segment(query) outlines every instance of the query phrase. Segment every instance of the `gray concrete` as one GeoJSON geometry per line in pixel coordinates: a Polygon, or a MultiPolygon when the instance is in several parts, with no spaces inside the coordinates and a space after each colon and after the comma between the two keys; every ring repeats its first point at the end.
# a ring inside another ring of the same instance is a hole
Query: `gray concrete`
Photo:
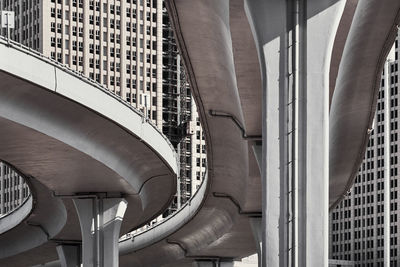
{"type": "MultiPolygon", "coordinates": [[[[197,103],[200,104],[200,110],[205,109],[213,102],[208,102],[207,98],[209,94],[208,90],[216,90],[215,87],[224,92],[225,86],[215,86],[213,82],[210,85],[210,80],[223,74],[219,68],[221,64],[223,70],[229,69],[229,62],[227,62],[225,57],[229,58],[232,53],[234,58],[242,59],[247,50],[239,45],[235,48],[235,43],[234,32],[238,33],[246,33],[245,29],[249,29],[246,23],[241,24],[242,29],[232,28],[233,23],[241,19],[231,19],[229,24],[231,33],[231,38],[233,46],[233,53],[231,50],[231,46],[227,40],[229,37],[225,30],[228,24],[225,18],[226,14],[223,10],[225,2],[212,3],[209,1],[198,1],[194,3],[190,1],[167,1],[167,6],[172,17],[173,25],[176,30],[178,42],[186,62],[191,77],[191,81],[195,86],[195,91],[197,103]],[[214,58],[214,60],[209,60],[208,55],[214,58]],[[207,33],[206,36],[202,35],[203,31],[207,33]],[[238,57],[236,54],[244,53],[238,57]],[[215,18],[221,15],[221,19],[215,18]],[[192,30],[196,27],[196,31],[192,30]],[[218,36],[214,38],[214,34],[218,36]]],[[[328,95],[329,81],[328,71],[333,42],[335,36],[333,31],[338,24],[340,19],[340,13],[334,10],[343,8],[343,2],[340,3],[341,7],[330,6],[335,2],[322,1],[319,6],[314,6],[310,5],[307,13],[311,19],[310,26],[315,27],[316,32],[309,37],[309,46],[307,51],[314,53],[322,53],[321,60],[315,63],[314,67],[309,66],[310,75],[312,74],[320,77],[305,80],[321,85],[325,90],[319,91],[313,100],[318,102],[315,106],[309,109],[319,109],[318,96],[324,99],[323,103],[328,102],[328,95]],[[320,19],[327,21],[330,15],[334,18],[329,24],[330,30],[326,31],[322,24],[318,25],[320,19]],[[315,45],[323,43],[325,42],[325,49],[318,48],[313,51],[315,45]],[[324,31],[320,36],[323,42],[316,42],[312,44],[313,41],[318,40],[319,31],[324,31]],[[329,11],[325,13],[321,11],[326,9],[329,11]]],[[[190,230],[197,229],[192,225],[199,220],[198,216],[194,216],[189,223],[170,236],[170,242],[159,242],[137,251],[135,256],[122,256],[127,258],[127,262],[136,260],[145,266],[152,266],[151,262],[156,265],[153,260],[147,259],[145,255],[150,256],[152,252],[157,252],[169,261],[173,259],[169,257],[175,252],[175,263],[167,264],[165,266],[178,266],[180,261],[181,257],[195,255],[196,250],[187,245],[191,242],[197,243],[197,233],[190,235],[190,230]],[[179,240],[185,240],[185,242],[171,244],[171,241],[177,241],[171,237],[179,236],[179,240]],[[181,254],[177,253],[181,247],[185,254],[181,254]],[[162,253],[168,253],[168,251],[173,252],[166,256],[162,253]],[[189,242],[189,236],[192,237],[189,242]]],[[[327,105],[324,103],[324,112],[318,115],[303,112],[305,118],[309,115],[307,124],[310,130],[322,126],[325,132],[320,137],[324,138],[323,142],[322,159],[315,158],[321,156],[320,152],[313,155],[308,154],[309,162],[313,161],[316,164],[321,161],[324,167],[317,170],[313,173],[311,163],[306,169],[315,177],[319,177],[317,171],[323,171],[323,177],[327,178],[327,126],[313,125],[313,119],[320,121],[317,116],[323,117],[327,122],[327,105]]],[[[322,267],[327,264],[327,243],[326,229],[318,228],[322,231],[315,231],[316,234],[323,237],[318,240],[322,242],[313,244],[310,233],[316,225],[311,221],[307,221],[308,226],[303,222],[302,227],[308,227],[308,236],[307,242],[309,247],[318,246],[323,246],[315,250],[324,255],[317,254],[322,263],[322,267]]],[[[323,187],[321,191],[326,191],[322,201],[315,196],[307,195],[311,210],[313,205],[320,205],[325,208],[317,207],[317,210],[323,213],[321,217],[324,219],[315,221],[320,227],[326,226],[327,215],[327,179],[318,185],[323,187]],[[310,200],[315,199],[315,204],[310,200]]],[[[231,248],[237,244],[230,243],[223,237],[215,237],[219,248],[227,247],[231,248]]],[[[252,150],[249,156],[249,170],[247,179],[251,179],[250,172],[253,171],[250,167],[254,167],[258,171],[257,163],[252,150]]],[[[243,108],[244,116],[244,125],[255,125],[251,118],[252,118],[250,110],[243,108]]],[[[230,1],[229,16],[240,16],[241,12],[239,12],[233,8],[241,5],[235,1],[230,1]]],[[[247,72],[241,72],[241,76],[236,76],[238,82],[244,75],[257,79],[257,71],[255,76],[251,71],[247,72]]],[[[217,130],[205,128],[211,133],[211,137],[208,141],[214,144],[217,130]]],[[[251,197],[246,196],[245,201],[241,202],[243,198],[238,198],[238,203],[247,206],[251,197]]],[[[225,93],[224,97],[217,97],[218,101],[222,102],[220,110],[224,110],[224,98],[230,95],[225,93]]],[[[237,234],[245,228],[235,228],[229,231],[229,235],[237,234]]],[[[206,116],[201,118],[206,126],[213,118],[206,116]]],[[[220,178],[216,175],[210,177],[211,189],[214,185],[212,183],[220,178]]],[[[221,166],[227,164],[227,162],[222,162],[217,159],[211,158],[214,162],[220,163],[215,166],[221,166]]],[[[317,90],[318,86],[314,84],[309,84],[310,92],[317,90]]],[[[313,258],[311,254],[313,250],[309,248],[304,258],[313,258]]],[[[308,142],[312,142],[318,147],[318,143],[321,139],[310,140],[312,136],[309,136],[308,142]]],[[[331,177],[330,190],[335,189],[337,185],[331,177]]],[[[221,125],[219,129],[224,129],[229,138],[231,132],[225,128],[225,125],[221,125]]],[[[253,184],[260,188],[259,180],[251,180],[253,184]]],[[[339,124],[335,126],[344,131],[345,125],[339,124]]],[[[246,98],[245,101],[251,101],[251,93],[246,95],[249,99],[246,98]]],[[[321,188],[311,188],[312,192],[318,192],[321,188]]],[[[256,198],[255,202],[260,200],[260,195],[253,194],[256,198]]],[[[246,94],[241,94],[242,87],[238,89],[240,97],[246,94]]],[[[232,71],[225,77],[230,77],[234,74],[232,71]]],[[[232,85],[231,92],[235,92],[235,87],[232,85]]],[[[352,117],[348,114],[352,120],[357,120],[357,117],[352,117]]],[[[251,189],[248,187],[245,191],[250,193],[251,189]]],[[[202,251],[212,252],[211,248],[202,251]]],[[[314,214],[309,217],[318,216],[318,214],[314,214]]],[[[247,34],[243,34],[243,38],[246,38],[247,34]]],[[[216,207],[222,203],[215,203],[216,207]]],[[[198,214],[203,214],[201,209],[198,214]]],[[[230,187],[231,184],[224,183],[230,187]]],[[[334,148],[335,153],[339,152],[334,148]]],[[[210,221],[208,225],[213,225],[210,221]]],[[[260,103],[255,100],[254,103],[260,103]]],[[[224,148],[220,148],[222,152],[224,148]]]]}
{"type": "Polygon", "coordinates": [[[333,94],[330,113],[330,138],[329,142],[330,150],[329,158],[330,166],[330,192],[329,201],[331,210],[340,202],[352,185],[363,158],[369,137],[369,129],[371,128],[376,106],[377,97],[383,64],[395,39],[397,31],[396,25],[400,23],[399,11],[400,7],[400,2],[395,0],[385,1],[373,0],[375,1],[359,1],[353,19],[344,48],[336,82],[336,86],[333,94]]]}
{"type": "Polygon", "coordinates": [[[62,267],[77,267],[81,266],[81,256],[80,249],[81,251],[80,245],[73,245],[61,244],[63,245],[58,245],[56,248],[59,259],[61,266],[62,267]]]}
{"type": "Polygon", "coordinates": [[[33,205],[33,197],[29,196],[21,205],[10,213],[0,218],[0,235],[8,231],[13,228],[19,224],[28,216],[32,209],[33,205]]]}
{"type": "Polygon", "coordinates": [[[217,260],[200,260],[202,261],[197,261],[193,262],[192,267],[218,267],[216,261],[217,260]]]}
{"type": "Polygon", "coordinates": [[[257,247],[258,265],[261,266],[263,257],[262,254],[263,253],[262,246],[263,229],[262,218],[251,218],[250,221],[252,227],[252,231],[257,247]]]}
{"type": "MultiPolygon", "coordinates": [[[[228,117],[210,115],[211,110],[234,116],[239,123],[251,135],[261,135],[261,101],[266,98],[261,96],[260,71],[266,78],[264,60],[260,70],[255,67],[258,63],[255,54],[254,44],[249,34],[250,28],[246,20],[242,1],[182,0],[171,0],[166,2],[177,36],[177,40],[185,60],[207,140],[208,165],[209,177],[196,209],[189,210],[190,218],[184,220],[182,216],[177,216],[175,221],[180,227],[173,227],[171,221],[121,243],[122,250],[120,266],[189,266],[196,257],[211,257],[239,258],[255,253],[256,246],[248,217],[261,211],[261,182],[259,169],[252,149],[253,141],[245,139],[238,126],[228,117]],[[246,72],[246,67],[235,66],[234,62],[244,62],[250,71],[246,72]],[[249,107],[254,102],[256,107],[249,107]]],[[[328,88],[327,70],[333,41],[332,32],[339,19],[336,15],[334,1],[322,1],[308,5],[307,16],[310,34],[306,40],[309,65],[303,61],[306,76],[304,85],[312,96],[307,110],[302,110],[298,119],[303,130],[321,132],[315,137],[303,132],[298,134],[300,145],[310,145],[314,154],[303,150],[304,168],[298,177],[327,177],[326,154],[326,113],[327,90],[316,91],[316,88],[328,88]],[[329,16],[334,18],[326,29],[322,27],[329,16]],[[310,55],[315,55],[317,59],[314,64],[310,55]],[[311,164],[322,167],[312,170],[311,164]],[[323,110],[319,115],[311,112],[323,110]]],[[[353,80],[366,78],[357,72],[358,56],[364,53],[367,58],[369,51],[351,51],[355,56],[344,53],[342,57],[350,60],[349,64],[356,72],[348,69],[349,74],[339,72],[335,93],[333,97],[330,116],[334,118],[335,126],[329,130],[335,141],[331,143],[330,156],[358,168],[352,157],[346,155],[347,147],[359,149],[363,146],[343,140],[337,141],[338,134],[353,128],[362,117],[343,108],[342,102],[357,107],[357,101],[364,101],[363,97],[352,98],[349,88],[336,96],[336,89],[341,87],[341,76],[348,75],[353,80]]],[[[347,39],[377,36],[381,34],[370,34],[370,30],[387,29],[393,25],[396,2],[387,6],[377,1],[364,2],[365,8],[354,15],[354,19],[376,24],[350,31],[347,39]],[[383,16],[383,6],[390,9],[388,19],[380,17],[381,21],[375,21],[375,17],[383,16]],[[360,32],[365,34],[354,35],[351,31],[360,32]]],[[[298,265],[302,265],[307,258],[307,265],[324,266],[327,262],[324,250],[326,230],[320,227],[327,216],[324,210],[316,221],[300,219],[301,234],[310,235],[310,229],[315,230],[317,242],[301,237],[305,242],[298,265]],[[311,258],[314,247],[318,257],[311,258]]],[[[327,191],[326,178],[317,183],[299,184],[298,188],[304,196],[299,207],[305,210],[315,208],[316,213],[321,212],[321,206],[327,207],[327,191]],[[308,194],[319,190],[326,193],[322,200],[308,194]],[[314,189],[309,185],[318,185],[314,189]]],[[[330,188],[334,193],[331,197],[331,204],[341,199],[344,187],[341,181],[351,184],[348,168],[344,171],[346,178],[335,180],[339,176],[331,175],[343,167],[333,161],[330,174],[330,188]]],[[[378,50],[386,43],[370,40],[364,43],[357,41],[346,50],[357,49],[365,45],[378,50]]],[[[377,70],[376,62],[364,67],[377,70]]],[[[367,88],[374,82],[366,81],[363,87],[367,88]]],[[[354,138],[365,135],[364,130],[361,135],[354,131],[354,138]]],[[[63,199],[67,209],[69,202],[63,199]]],[[[315,218],[315,212],[307,218],[315,218]]],[[[351,88],[356,88],[357,84],[353,84],[351,88]]],[[[50,255],[46,259],[54,260],[50,255]]]]}
{"type": "Polygon", "coordinates": [[[194,267],[232,267],[234,266],[234,262],[231,260],[227,260],[221,259],[223,260],[218,259],[214,259],[206,260],[202,259],[204,260],[197,260],[191,265],[194,267]]]}
{"type": "MultiPolygon", "coordinates": [[[[45,246],[49,243],[49,239],[55,238],[64,229],[69,227],[66,226],[67,218],[67,209],[62,200],[53,198],[51,192],[44,185],[33,179],[27,180],[33,195],[33,207],[28,216],[19,224],[0,235],[0,265],[9,266],[26,266],[28,258],[32,264],[48,262],[49,255],[45,253],[33,253],[26,255],[20,254],[30,250],[35,247],[45,246]],[[17,255],[14,260],[10,255],[17,255]],[[2,262],[4,258],[8,258],[7,261],[2,262]]],[[[50,259],[53,260],[57,258],[54,244],[51,249],[54,257],[50,259]]]]}
{"type": "Polygon", "coordinates": [[[79,222],[70,197],[79,194],[85,194],[95,192],[104,194],[108,197],[125,197],[129,204],[126,215],[121,227],[121,234],[148,222],[166,209],[176,190],[176,180],[177,164],[175,151],[169,142],[156,127],[142,117],[140,112],[99,86],[36,54],[30,52],[12,43],[9,47],[5,41],[0,39],[0,55],[2,59],[0,63],[0,109],[1,141],[0,158],[7,162],[32,179],[31,187],[34,204],[33,210],[23,223],[18,225],[0,237],[0,265],[11,266],[26,266],[28,262],[33,265],[55,260],[57,256],[55,247],[58,241],[81,241],[79,222]]]}
{"type": "MultiPolygon", "coordinates": [[[[146,248],[135,247],[135,243],[142,239],[143,234],[123,242],[124,246],[133,243],[130,247],[130,253],[121,255],[120,266],[129,266],[133,264],[140,266],[186,266],[179,264],[193,260],[196,256],[203,257],[218,255],[223,258],[243,257],[254,253],[256,245],[251,234],[251,227],[247,216],[261,211],[260,201],[260,173],[249,141],[243,139],[241,131],[230,118],[209,115],[210,109],[234,115],[245,126],[239,98],[240,91],[236,84],[235,69],[232,49],[236,50],[240,58],[245,58],[248,51],[247,44],[254,44],[251,35],[245,34],[250,38],[244,42],[232,43],[230,36],[230,26],[233,20],[244,22],[243,25],[250,29],[240,1],[188,1],[166,1],[168,9],[172,10],[171,17],[174,23],[179,20],[180,24],[174,24],[180,45],[185,45],[181,50],[191,76],[191,83],[206,134],[208,162],[208,181],[206,185],[204,198],[194,216],[178,228],[174,228],[162,241],[156,235],[152,238],[151,231],[146,235],[149,239],[146,248]]],[[[245,87],[249,103],[258,101],[257,96],[261,91],[252,92],[254,87],[245,87]]],[[[247,117],[252,125],[261,128],[259,123],[260,113],[252,117],[250,112],[247,117]]],[[[253,49],[251,65],[258,66],[257,57],[253,49]]],[[[254,84],[261,79],[255,72],[254,84]]],[[[256,127],[251,135],[260,134],[256,127]]],[[[157,227],[159,232],[164,227],[162,224],[157,227]]],[[[242,75],[243,79],[251,79],[242,75]]],[[[255,109],[249,108],[248,112],[255,109]]]]}
{"type": "Polygon", "coordinates": [[[246,9],[258,47],[264,87],[263,104],[263,153],[262,166],[263,192],[263,209],[262,266],[327,266],[328,262],[328,163],[329,65],[335,33],[344,7],[344,1],[295,1],[291,2],[277,1],[246,1],[246,9]]]}
{"type": "Polygon", "coordinates": [[[122,222],[127,206],[127,200],[120,198],[103,198],[94,197],[88,198],[74,199],[74,204],[77,210],[79,218],[82,236],[82,262],[84,266],[93,267],[97,266],[102,267],[118,267],[119,258],[118,245],[118,241],[120,234],[120,230],[122,222]]]}

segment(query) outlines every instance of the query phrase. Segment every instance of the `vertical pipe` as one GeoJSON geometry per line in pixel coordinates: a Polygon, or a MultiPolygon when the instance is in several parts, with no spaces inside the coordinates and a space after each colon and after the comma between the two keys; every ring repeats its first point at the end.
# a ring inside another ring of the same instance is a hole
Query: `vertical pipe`
{"type": "Polygon", "coordinates": [[[103,263],[105,263],[104,254],[104,241],[105,243],[104,236],[104,205],[103,198],[98,198],[97,200],[98,212],[99,210],[98,221],[99,226],[98,233],[98,243],[97,241],[98,247],[98,257],[99,261],[98,262],[98,266],[103,267],[108,267],[103,263]]]}
{"type": "Polygon", "coordinates": [[[94,245],[93,247],[94,251],[93,256],[94,266],[99,266],[100,258],[100,245],[99,240],[100,242],[99,223],[99,212],[98,198],[94,198],[92,199],[93,207],[93,217],[94,223],[93,221],[94,227],[94,231],[93,236],[94,234],[94,245]]]}
{"type": "Polygon", "coordinates": [[[299,11],[300,5],[299,0],[295,0],[294,6],[293,35],[293,70],[293,76],[294,80],[293,85],[293,137],[292,143],[293,155],[292,186],[292,223],[292,266],[297,267],[298,265],[297,249],[298,243],[298,174],[298,149],[299,140],[298,142],[299,135],[298,131],[299,117],[299,109],[298,111],[299,103],[298,104],[299,96],[299,11]]]}
{"type": "Polygon", "coordinates": [[[384,83],[385,83],[384,90],[384,267],[390,267],[390,100],[389,69],[389,60],[386,60],[384,67],[384,74],[385,78],[384,83]]]}
{"type": "MultiPolygon", "coordinates": [[[[177,90],[179,95],[177,103],[177,117],[178,127],[181,122],[180,111],[181,113],[181,103],[182,93],[180,89],[181,87],[181,83],[180,78],[181,74],[180,65],[180,54],[178,54],[177,57],[177,90]]],[[[181,157],[180,159],[181,153],[180,148],[180,144],[177,145],[178,157],[178,170],[179,172],[177,184],[177,206],[179,210],[181,206],[181,191],[180,187],[182,174],[181,161],[180,163],[181,157]]]]}

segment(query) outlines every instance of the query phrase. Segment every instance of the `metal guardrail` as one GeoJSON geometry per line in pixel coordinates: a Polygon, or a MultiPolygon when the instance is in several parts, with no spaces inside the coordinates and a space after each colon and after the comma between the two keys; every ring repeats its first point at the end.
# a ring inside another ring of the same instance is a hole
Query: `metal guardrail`
{"type": "Polygon", "coordinates": [[[0,44],[11,47],[45,62],[50,64],[55,67],[61,70],[66,72],[71,75],[90,85],[95,87],[104,93],[105,93],[129,108],[134,112],[140,116],[160,134],[167,142],[170,147],[174,153],[176,158],[176,153],[175,149],[170,141],[154,123],[150,120],[139,110],[138,110],[120,96],[115,94],[107,88],[101,84],[96,81],[85,76],[80,72],[73,70],[67,66],[57,61],[45,56],[39,52],[29,47],[23,45],[19,43],[12,40],[9,40],[3,36],[0,36],[0,44]]]}

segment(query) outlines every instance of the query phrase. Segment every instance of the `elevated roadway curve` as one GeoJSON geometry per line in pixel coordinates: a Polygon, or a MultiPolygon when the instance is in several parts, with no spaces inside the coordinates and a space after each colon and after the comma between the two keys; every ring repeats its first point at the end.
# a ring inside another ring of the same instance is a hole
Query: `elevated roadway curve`
{"type": "Polygon", "coordinates": [[[380,1],[358,1],[354,15],[343,50],[330,109],[330,200],[330,207],[334,208],[347,193],[353,183],[363,158],[372,128],[373,121],[375,114],[378,93],[380,86],[383,65],[396,37],[400,20],[400,1],[391,0],[384,3],[380,1]]]}
{"type": "MultiPolygon", "coordinates": [[[[261,179],[252,147],[261,134],[261,84],[259,64],[251,31],[243,7],[243,1],[185,0],[171,0],[166,2],[190,78],[207,141],[208,169],[207,178],[194,198],[177,214],[147,231],[120,242],[120,266],[186,266],[199,259],[221,261],[243,257],[256,252],[257,243],[252,233],[251,222],[259,218],[261,210],[261,179]]],[[[354,6],[346,5],[344,14],[354,17],[350,25],[339,26],[338,32],[345,39],[339,46],[344,47],[337,73],[336,85],[333,91],[330,112],[330,173],[329,188],[331,195],[328,204],[332,207],[341,200],[351,184],[364,152],[373,114],[382,63],[394,39],[400,6],[398,1],[384,2],[376,0],[359,2],[354,14],[354,6]]],[[[314,10],[316,15],[321,10],[314,10]]]]}
{"type": "MultiPolygon", "coordinates": [[[[204,1],[172,0],[166,2],[180,48],[182,52],[194,91],[194,96],[199,108],[203,126],[207,134],[209,171],[207,184],[203,184],[201,192],[192,200],[196,204],[204,194],[203,203],[185,206],[182,212],[185,216],[178,214],[173,218],[147,231],[120,243],[121,263],[125,267],[133,263],[139,266],[188,266],[193,260],[206,259],[220,261],[231,258],[240,258],[256,252],[256,239],[252,237],[251,224],[261,211],[261,183],[256,159],[250,149],[261,134],[261,85],[259,65],[253,38],[243,7],[243,1],[204,1]],[[244,127],[245,135],[232,120],[233,116],[244,127]]],[[[368,140],[368,130],[372,122],[383,61],[393,43],[398,24],[400,4],[397,0],[386,3],[378,1],[361,1],[356,12],[357,1],[349,1],[345,8],[334,45],[332,80],[336,81],[336,87],[332,89],[329,133],[330,137],[329,206],[333,207],[343,198],[353,181],[368,140]]]]}
{"type": "Polygon", "coordinates": [[[9,44],[1,38],[0,43],[0,159],[10,164],[26,177],[33,196],[33,208],[28,214],[16,212],[5,217],[9,219],[16,215],[15,220],[23,220],[17,226],[11,229],[2,228],[0,239],[0,266],[28,266],[57,259],[55,245],[61,243],[79,243],[81,239],[79,221],[72,200],[79,197],[124,198],[128,203],[121,229],[121,235],[148,222],[166,209],[176,191],[177,159],[173,148],[165,136],[139,112],[100,86],[35,53],[14,43],[9,44]]]}

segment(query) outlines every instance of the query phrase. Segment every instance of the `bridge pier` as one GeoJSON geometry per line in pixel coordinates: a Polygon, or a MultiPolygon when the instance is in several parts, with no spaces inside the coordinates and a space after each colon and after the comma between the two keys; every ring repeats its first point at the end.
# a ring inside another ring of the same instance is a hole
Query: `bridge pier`
{"type": "Polygon", "coordinates": [[[193,267],[233,267],[234,265],[233,260],[229,259],[230,260],[223,259],[225,260],[215,259],[200,259],[202,260],[197,260],[193,263],[193,267]]]}
{"type": "Polygon", "coordinates": [[[84,267],[118,267],[119,258],[118,243],[120,229],[125,211],[127,207],[127,201],[122,198],[103,198],[94,197],[90,198],[73,199],[79,218],[82,235],[82,262],[84,267]]]}
{"type": "Polygon", "coordinates": [[[245,8],[257,47],[261,68],[263,88],[263,131],[261,167],[263,196],[263,217],[259,231],[262,241],[260,248],[261,266],[328,266],[328,229],[329,183],[329,69],[334,39],[344,6],[345,0],[292,0],[288,1],[274,0],[245,0],[245,8]]]}
{"type": "Polygon", "coordinates": [[[80,246],[79,245],[75,245],[61,244],[56,247],[57,253],[60,261],[61,267],[79,267],[81,264],[80,250],[80,246]]]}

